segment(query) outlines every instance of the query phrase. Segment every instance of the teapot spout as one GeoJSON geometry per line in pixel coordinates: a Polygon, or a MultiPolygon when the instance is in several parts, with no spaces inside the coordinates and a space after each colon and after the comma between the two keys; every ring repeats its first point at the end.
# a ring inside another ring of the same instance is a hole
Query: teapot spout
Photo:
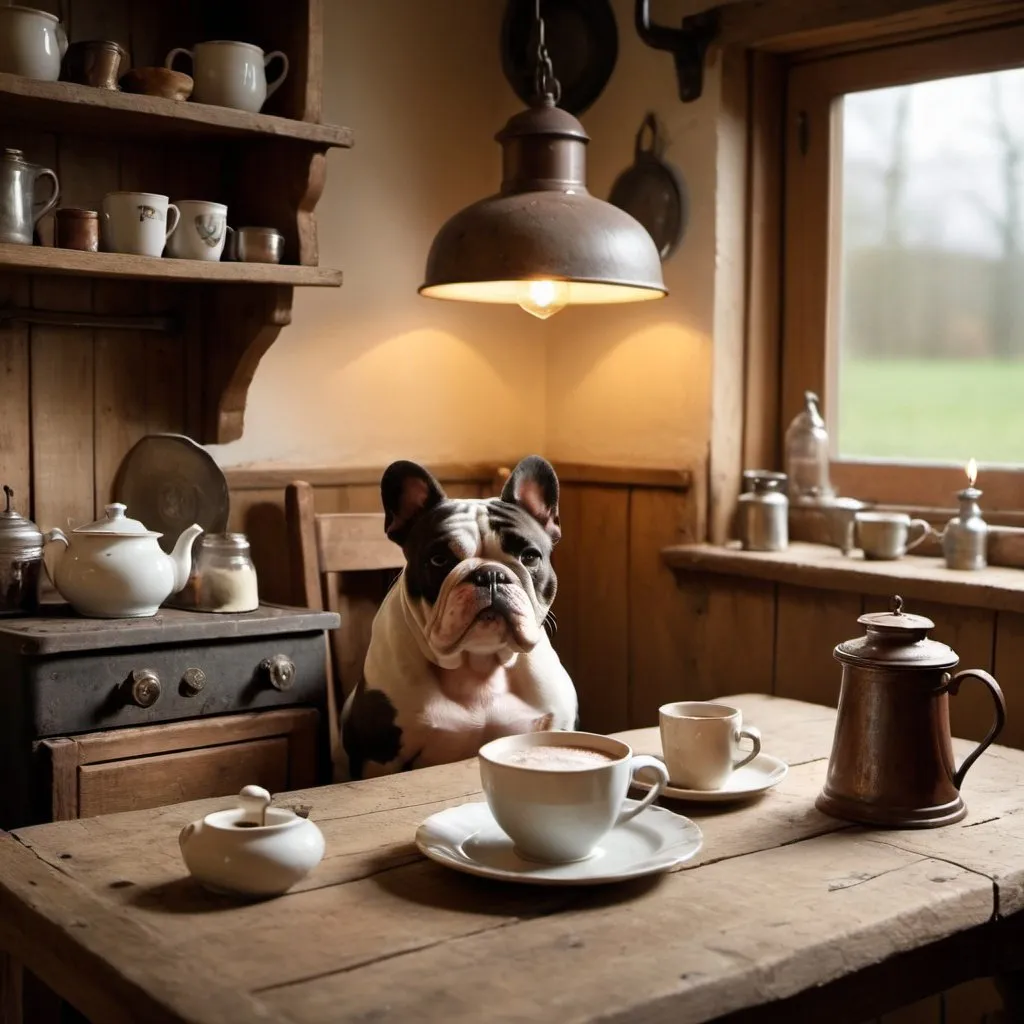
{"type": "Polygon", "coordinates": [[[203,531],[202,527],[197,524],[193,524],[184,530],[179,537],[169,557],[172,562],[174,570],[174,588],[173,593],[177,593],[184,588],[190,576],[192,565],[192,549],[194,541],[203,531]]]}
{"type": "Polygon", "coordinates": [[[59,564],[68,547],[68,540],[65,534],[59,529],[54,528],[44,536],[43,560],[46,571],[52,583],[56,586],[56,577],[59,564]]]}

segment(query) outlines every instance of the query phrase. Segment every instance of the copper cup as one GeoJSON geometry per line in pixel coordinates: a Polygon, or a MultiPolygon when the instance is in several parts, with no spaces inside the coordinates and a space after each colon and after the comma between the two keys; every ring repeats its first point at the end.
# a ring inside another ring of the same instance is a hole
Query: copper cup
{"type": "Polygon", "coordinates": [[[112,90],[119,90],[118,81],[122,66],[128,65],[128,52],[115,41],[95,40],[71,43],[65,55],[62,78],[66,81],[112,90]]]}
{"type": "Polygon", "coordinates": [[[99,251],[99,219],[97,211],[72,208],[64,208],[56,211],[56,224],[55,247],[95,252],[99,251]]]}

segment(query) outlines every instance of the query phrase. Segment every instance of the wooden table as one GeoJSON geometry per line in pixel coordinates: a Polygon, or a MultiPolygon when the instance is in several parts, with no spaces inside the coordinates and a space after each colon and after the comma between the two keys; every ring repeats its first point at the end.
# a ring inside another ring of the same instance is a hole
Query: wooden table
{"type": "MultiPolygon", "coordinates": [[[[310,804],[327,840],[328,856],[311,876],[280,900],[244,905],[204,892],[186,876],[177,849],[177,832],[187,822],[226,803],[222,799],[37,826],[0,836],[0,949],[12,954],[96,1022],[280,1022],[530,1021],[692,1022],[711,1019],[855,1022],[976,975],[1018,969],[1024,889],[1024,753],[994,746],[967,776],[968,819],[956,826],[916,832],[874,832],[831,820],[813,809],[830,750],[833,710],[766,696],[731,697],[763,731],[765,748],[793,765],[784,783],[755,804],[720,812],[688,810],[704,831],[705,845],[698,861],[672,874],[609,887],[556,889],[494,883],[453,873],[420,857],[411,842],[418,823],[437,809],[480,797],[475,761],[305,792],[293,798],[310,804]]],[[[16,1021],[19,970],[10,957],[0,972],[6,983],[0,1003],[16,1021]]],[[[638,751],[658,749],[656,729],[623,734],[638,751]]]]}

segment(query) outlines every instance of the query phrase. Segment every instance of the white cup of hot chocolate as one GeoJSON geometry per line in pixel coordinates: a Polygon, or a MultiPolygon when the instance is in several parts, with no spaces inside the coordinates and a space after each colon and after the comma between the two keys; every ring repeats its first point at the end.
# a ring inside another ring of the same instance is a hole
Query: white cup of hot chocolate
{"type": "Polygon", "coordinates": [[[540,732],[506,737],[489,742],[479,750],[481,781],[487,803],[499,827],[509,835],[520,857],[554,864],[585,860],[610,830],[632,819],[656,799],[668,781],[667,769],[659,759],[646,755],[634,755],[630,747],[617,739],[597,734],[570,731],[566,732],[540,732]],[[626,805],[626,797],[634,772],[649,767],[658,778],[643,800],[626,805]]]}

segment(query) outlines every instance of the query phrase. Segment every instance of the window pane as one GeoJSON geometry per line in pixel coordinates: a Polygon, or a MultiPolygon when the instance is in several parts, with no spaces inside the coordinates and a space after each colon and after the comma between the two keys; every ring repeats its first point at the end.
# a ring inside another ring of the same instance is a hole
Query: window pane
{"type": "Polygon", "coordinates": [[[837,351],[837,444],[839,456],[964,462],[972,455],[982,462],[1024,464],[1024,68],[846,95],[842,107],[842,234],[837,351]]]}

